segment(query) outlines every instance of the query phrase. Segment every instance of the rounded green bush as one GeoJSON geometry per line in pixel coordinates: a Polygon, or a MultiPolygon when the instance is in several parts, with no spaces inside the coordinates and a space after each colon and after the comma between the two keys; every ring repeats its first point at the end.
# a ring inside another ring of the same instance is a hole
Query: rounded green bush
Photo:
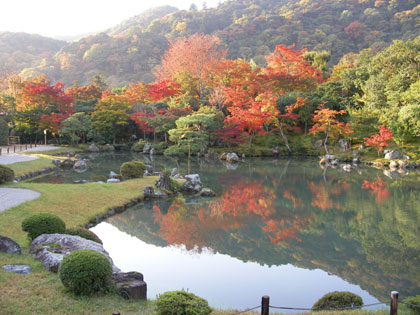
{"type": "Polygon", "coordinates": [[[404,299],[403,302],[409,304],[407,307],[410,308],[411,314],[420,314],[420,295],[415,295],[417,296],[411,296],[404,299]]]}
{"type": "Polygon", "coordinates": [[[133,144],[131,148],[131,151],[138,152],[142,152],[143,150],[143,148],[146,143],[144,140],[139,140],[139,141],[133,144]]]}
{"type": "Polygon", "coordinates": [[[156,306],[158,314],[163,315],[205,315],[210,314],[212,310],[209,306],[207,301],[191,293],[183,291],[169,291],[171,292],[166,292],[158,297],[156,301],[156,306]]]}
{"type": "Polygon", "coordinates": [[[77,250],[64,257],[59,268],[59,276],[62,283],[65,287],[77,295],[89,295],[99,291],[105,291],[107,288],[112,275],[112,267],[110,261],[102,254],[93,250],[77,250]]]}
{"type": "Polygon", "coordinates": [[[66,230],[66,234],[72,235],[75,236],[79,236],[85,239],[93,241],[100,244],[103,244],[100,238],[93,232],[85,228],[81,227],[77,227],[75,228],[71,228],[66,230]]]}
{"type": "Polygon", "coordinates": [[[8,145],[9,129],[8,123],[4,120],[5,119],[0,118],[0,145],[2,146],[6,146],[8,145]]]}
{"type": "Polygon", "coordinates": [[[66,230],[65,223],[62,219],[55,215],[47,213],[43,213],[34,215],[27,218],[22,221],[22,230],[28,233],[29,238],[32,240],[42,234],[52,234],[56,233],[63,234],[66,230]]]}
{"type": "Polygon", "coordinates": [[[319,310],[338,309],[356,307],[362,306],[363,302],[362,298],[358,295],[354,294],[350,292],[334,291],[336,292],[331,292],[326,294],[317,301],[312,307],[313,310],[319,310]]]}
{"type": "Polygon", "coordinates": [[[123,177],[127,179],[134,178],[139,178],[143,177],[144,172],[146,169],[146,165],[139,161],[129,161],[131,162],[126,162],[121,165],[120,169],[120,173],[123,177]]]}
{"type": "Polygon", "coordinates": [[[1,184],[12,181],[14,178],[14,171],[6,166],[0,165],[0,184],[1,184]]]}

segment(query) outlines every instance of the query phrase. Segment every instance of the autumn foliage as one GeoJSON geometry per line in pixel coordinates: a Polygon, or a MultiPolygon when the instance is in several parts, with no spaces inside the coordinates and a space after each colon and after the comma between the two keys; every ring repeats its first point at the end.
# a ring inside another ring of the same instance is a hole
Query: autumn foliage
{"type": "Polygon", "coordinates": [[[384,126],[380,126],[379,129],[379,133],[372,136],[368,138],[364,138],[366,146],[370,146],[375,147],[378,149],[378,156],[381,151],[383,151],[383,148],[389,146],[389,141],[392,141],[394,137],[392,133],[389,129],[384,126]]]}

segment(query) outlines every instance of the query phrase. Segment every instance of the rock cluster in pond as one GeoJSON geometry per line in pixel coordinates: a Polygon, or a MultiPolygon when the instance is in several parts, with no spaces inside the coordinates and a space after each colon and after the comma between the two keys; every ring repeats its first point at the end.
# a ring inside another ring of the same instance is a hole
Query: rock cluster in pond
{"type": "Polygon", "coordinates": [[[21,254],[21,249],[19,245],[16,242],[9,238],[4,236],[0,236],[0,252],[2,252],[19,255],[21,254]]]}
{"type": "Polygon", "coordinates": [[[107,183],[118,183],[121,181],[118,177],[120,176],[118,174],[112,171],[110,171],[109,178],[107,179],[107,183]]]}
{"type": "Polygon", "coordinates": [[[100,151],[98,147],[93,143],[90,145],[89,144],[88,151],[89,152],[95,153],[100,151]]]}
{"type": "Polygon", "coordinates": [[[128,272],[126,273],[119,273],[113,274],[111,281],[118,290],[120,295],[126,298],[133,299],[138,299],[147,300],[147,285],[144,281],[143,274],[136,272],[128,272]]]}
{"type": "Polygon", "coordinates": [[[78,160],[74,163],[73,168],[77,173],[82,173],[87,171],[88,167],[88,165],[86,161],[84,160],[78,160]]]}
{"type": "Polygon", "coordinates": [[[168,196],[167,194],[160,192],[155,192],[153,187],[152,186],[148,186],[144,188],[144,199],[147,200],[162,198],[164,198],[168,196]]]}
{"type": "Polygon", "coordinates": [[[5,265],[4,264],[3,269],[9,272],[20,274],[29,274],[31,270],[31,269],[29,266],[25,265],[5,265]]]}
{"type": "Polygon", "coordinates": [[[225,152],[220,155],[219,159],[223,161],[227,161],[225,162],[229,164],[235,163],[238,163],[240,159],[239,158],[237,154],[233,152],[229,153],[228,153],[225,152]]]}
{"type": "Polygon", "coordinates": [[[114,264],[108,253],[106,252],[101,244],[76,236],[61,234],[42,234],[33,240],[30,250],[30,254],[37,260],[41,261],[45,269],[54,272],[58,272],[59,266],[64,256],[76,250],[83,249],[92,249],[105,255],[111,263],[113,268],[113,272],[115,273],[120,271],[114,264]]]}
{"type": "Polygon", "coordinates": [[[203,186],[200,179],[199,174],[192,174],[184,176],[185,180],[181,187],[181,191],[183,192],[190,193],[194,193],[203,197],[214,197],[216,194],[209,188],[203,188],[203,186]]]}

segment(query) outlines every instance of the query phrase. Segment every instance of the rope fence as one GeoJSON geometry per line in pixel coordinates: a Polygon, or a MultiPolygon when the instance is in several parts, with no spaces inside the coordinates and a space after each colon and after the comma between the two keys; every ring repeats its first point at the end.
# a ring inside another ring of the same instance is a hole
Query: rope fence
{"type": "MultiPolygon", "coordinates": [[[[399,293],[394,290],[391,294],[391,298],[390,302],[380,302],[363,305],[359,306],[340,308],[317,309],[316,311],[338,311],[355,310],[364,308],[369,307],[381,305],[390,305],[390,315],[398,315],[398,303],[403,304],[407,306],[420,309],[420,305],[412,304],[400,301],[399,303],[398,299],[399,293]]],[[[269,315],[270,309],[283,310],[309,311],[313,311],[313,308],[290,307],[280,306],[274,306],[269,304],[270,296],[263,296],[262,298],[261,305],[241,311],[234,313],[228,315],[237,315],[261,309],[261,315],[269,315]]]]}

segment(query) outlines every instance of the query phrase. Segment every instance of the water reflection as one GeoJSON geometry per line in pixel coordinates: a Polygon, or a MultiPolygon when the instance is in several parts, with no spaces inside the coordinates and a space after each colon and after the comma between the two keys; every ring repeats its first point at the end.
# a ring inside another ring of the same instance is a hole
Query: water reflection
{"type": "MultiPolygon", "coordinates": [[[[245,264],[252,262],[267,267],[273,279],[277,276],[277,270],[290,264],[296,267],[290,277],[299,278],[302,271],[320,269],[361,287],[377,299],[387,300],[391,290],[399,290],[402,296],[420,294],[420,188],[418,175],[413,175],[393,181],[385,176],[381,170],[360,168],[358,172],[345,173],[340,169],[320,169],[315,161],[259,160],[248,159],[234,170],[207,163],[201,160],[192,164],[192,171],[199,173],[204,183],[217,192],[218,197],[214,199],[193,199],[180,196],[175,199],[146,204],[109,219],[108,222],[119,229],[154,247],[183,248],[198,255],[192,264],[185,267],[185,272],[174,287],[158,287],[156,293],[187,286],[188,269],[199,268],[205,276],[222,272],[217,267],[206,269],[201,261],[202,254],[226,255],[245,264]]],[[[178,167],[181,174],[185,174],[187,166],[185,162],[166,161],[158,157],[153,162],[156,169],[178,167]]],[[[307,301],[314,301],[322,295],[318,290],[314,299],[309,298],[310,294],[297,292],[300,298],[298,306],[308,305],[307,301]]],[[[144,273],[151,286],[155,282],[147,275],[161,270],[144,270],[142,264],[131,267],[144,273]]],[[[266,287],[272,290],[281,290],[295,284],[279,280],[282,286],[266,287]]],[[[175,268],[172,255],[163,257],[167,268],[175,268]]],[[[252,291],[253,282],[234,295],[246,294],[241,291],[252,291]]],[[[203,296],[210,299],[223,288],[219,288],[211,294],[207,292],[203,296]]],[[[239,277],[255,279],[253,274],[234,274],[239,277]]],[[[310,287],[313,280],[309,277],[301,283],[310,287]]],[[[231,298],[221,301],[214,297],[220,305],[226,305],[231,298]]],[[[324,291],[341,290],[341,286],[324,291]]],[[[239,305],[238,309],[253,305],[239,305]]],[[[115,256],[106,243],[106,248],[115,256]]],[[[263,294],[275,294],[267,291],[263,294]]]]}

